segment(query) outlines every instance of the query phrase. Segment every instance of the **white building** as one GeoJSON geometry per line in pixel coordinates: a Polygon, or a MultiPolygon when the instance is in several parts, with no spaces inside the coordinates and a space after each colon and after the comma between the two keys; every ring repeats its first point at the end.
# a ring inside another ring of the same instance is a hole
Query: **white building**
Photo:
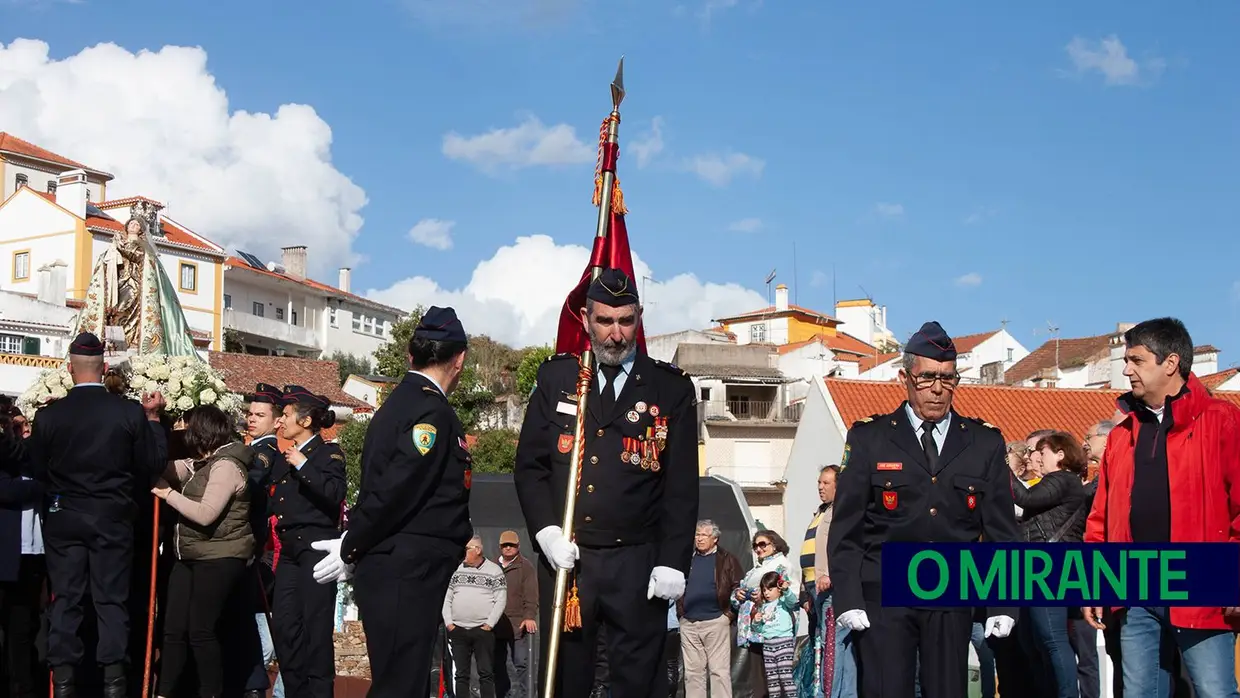
{"type": "MultiPolygon", "coordinates": [[[[1004,382],[1004,373],[1031,353],[1005,329],[991,331],[954,337],[953,341],[957,351],[957,367],[964,383],[975,383],[991,384],[1004,382]]],[[[858,377],[863,380],[886,381],[895,380],[902,365],[901,352],[890,352],[862,360],[858,377]]]]}
{"type": "Polygon", "coordinates": [[[283,247],[281,263],[264,263],[253,255],[238,250],[238,257],[229,257],[225,263],[224,328],[236,332],[245,352],[315,358],[338,352],[368,358],[381,346],[389,341],[392,325],[407,315],[405,311],[355,295],[350,290],[351,269],[340,268],[337,286],[332,286],[307,278],[307,248],[303,246],[283,247]]]}
{"type": "Polygon", "coordinates": [[[67,352],[70,331],[76,319],[77,310],[65,304],[65,264],[54,267],[46,266],[37,271],[42,282],[40,298],[11,291],[0,291],[0,392],[15,398],[31,386],[43,370],[62,366],[67,352]]]}
{"type": "Polygon", "coordinates": [[[678,347],[683,343],[712,344],[716,343],[727,344],[735,344],[735,337],[720,328],[714,328],[706,330],[688,330],[646,337],[647,353],[650,358],[671,363],[678,347]]]}
{"type": "Polygon", "coordinates": [[[85,175],[84,193],[88,201],[98,203],[106,200],[108,183],[113,179],[112,175],[89,167],[49,151],[0,130],[0,201],[8,199],[20,188],[29,187],[35,191],[56,195],[60,175],[71,170],[82,170],[85,175]]]}
{"type": "Polygon", "coordinates": [[[394,378],[380,375],[364,375],[350,374],[342,387],[343,392],[377,409],[381,404],[385,392],[390,390],[397,382],[394,378]]]}
{"type": "Polygon", "coordinates": [[[87,292],[96,260],[111,244],[114,235],[122,233],[134,203],[149,204],[155,211],[156,229],[151,232],[151,241],[159,255],[159,260],[175,288],[195,342],[200,348],[222,347],[222,248],[165,215],[162,204],[140,196],[96,204],[88,201],[89,173],[81,169],[60,174],[56,193],[39,192],[30,186],[21,186],[0,205],[0,262],[9,264],[10,274],[0,274],[0,289],[37,297],[40,283],[37,270],[48,265],[63,268],[65,283],[64,293],[70,306],[80,308],[87,292]]]}
{"type": "Polygon", "coordinates": [[[887,327],[887,306],[877,306],[871,299],[859,299],[838,301],[835,305],[835,316],[842,324],[841,331],[866,343],[890,351],[898,346],[895,336],[887,327]]]}

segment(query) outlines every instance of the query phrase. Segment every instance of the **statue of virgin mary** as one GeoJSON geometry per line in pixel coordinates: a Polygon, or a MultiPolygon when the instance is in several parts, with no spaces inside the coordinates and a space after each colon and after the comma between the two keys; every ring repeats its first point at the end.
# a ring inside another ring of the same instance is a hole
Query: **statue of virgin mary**
{"type": "Polygon", "coordinates": [[[143,355],[159,354],[197,357],[189,327],[176,292],[159,259],[158,253],[149,237],[152,226],[157,220],[155,209],[144,201],[131,206],[131,216],[126,223],[124,232],[115,235],[111,244],[97,259],[74,334],[88,331],[103,339],[122,332],[127,353],[143,355]],[[119,332],[108,333],[108,328],[118,328],[119,332]]]}

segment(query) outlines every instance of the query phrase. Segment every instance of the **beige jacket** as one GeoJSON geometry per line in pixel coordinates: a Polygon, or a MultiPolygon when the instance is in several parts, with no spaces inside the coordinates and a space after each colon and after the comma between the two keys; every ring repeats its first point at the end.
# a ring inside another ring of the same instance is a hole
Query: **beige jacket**
{"type": "Polygon", "coordinates": [[[814,563],[815,579],[822,577],[829,578],[829,572],[827,548],[828,537],[830,526],[833,516],[834,507],[829,505],[823,513],[816,530],[815,541],[815,552],[814,563]]]}

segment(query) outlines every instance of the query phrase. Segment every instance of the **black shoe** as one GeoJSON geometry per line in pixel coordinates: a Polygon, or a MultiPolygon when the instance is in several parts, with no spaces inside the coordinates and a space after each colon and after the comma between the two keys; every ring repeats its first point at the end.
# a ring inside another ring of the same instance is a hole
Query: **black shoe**
{"type": "Polygon", "coordinates": [[[57,667],[53,669],[53,687],[52,694],[53,698],[76,698],[77,694],[74,672],[72,667],[57,667]]]}

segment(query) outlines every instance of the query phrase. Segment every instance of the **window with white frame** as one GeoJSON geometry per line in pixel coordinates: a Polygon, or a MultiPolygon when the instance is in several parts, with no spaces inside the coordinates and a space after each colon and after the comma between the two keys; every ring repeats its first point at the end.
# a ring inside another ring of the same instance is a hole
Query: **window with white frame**
{"type": "Polygon", "coordinates": [[[263,303],[256,301],[252,303],[252,314],[258,317],[265,317],[265,307],[263,303]]]}
{"type": "Polygon", "coordinates": [[[329,323],[331,327],[338,327],[337,308],[331,307],[329,310],[329,323]]]}
{"type": "Polygon", "coordinates": [[[197,266],[189,263],[181,263],[180,268],[180,289],[184,291],[197,292],[197,266]]]}
{"type": "Polygon", "coordinates": [[[14,253],[13,258],[13,280],[26,280],[30,278],[30,251],[22,251],[14,253]]]}
{"type": "Polygon", "coordinates": [[[285,308],[275,308],[276,316],[276,320],[284,320],[285,316],[285,308]]]}
{"type": "Polygon", "coordinates": [[[0,353],[13,354],[22,354],[24,350],[24,337],[20,335],[4,334],[0,334],[0,353]]]}
{"type": "Polygon", "coordinates": [[[750,338],[750,342],[755,343],[762,343],[767,341],[767,327],[765,323],[757,323],[750,326],[749,330],[750,338]]]}
{"type": "Polygon", "coordinates": [[[352,329],[357,332],[362,332],[362,316],[358,313],[354,311],[352,314],[352,329]]]}
{"type": "Polygon", "coordinates": [[[18,173],[15,177],[15,189],[19,189],[28,185],[28,176],[22,173],[18,173]]]}

